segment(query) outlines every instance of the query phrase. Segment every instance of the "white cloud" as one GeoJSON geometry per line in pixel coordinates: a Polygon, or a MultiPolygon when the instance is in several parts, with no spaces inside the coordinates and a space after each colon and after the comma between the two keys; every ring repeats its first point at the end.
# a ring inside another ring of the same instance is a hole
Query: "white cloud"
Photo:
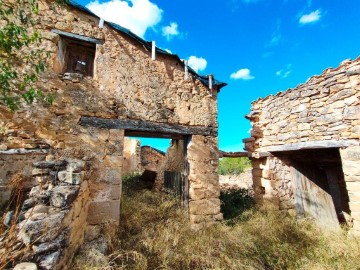
{"type": "Polygon", "coordinates": [[[155,4],[147,0],[113,0],[105,2],[100,3],[96,0],[89,3],[86,7],[88,8],[98,16],[106,20],[120,25],[124,27],[129,29],[140,37],[144,37],[145,34],[148,28],[154,27],[156,25],[161,21],[163,11],[155,4]]]}
{"type": "Polygon", "coordinates": [[[250,74],[250,70],[246,68],[243,69],[241,69],[236,72],[232,73],[230,76],[230,78],[237,80],[239,79],[246,80],[250,80],[256,78],[250,74]]]}
{"type": "Polygon", "coordinates": [[[320,9],[317,10],[312,12],[308,14],[305,14],[300,17],[299,22],[301,24],[305,24],[314,23],[320,20],[322,14],[321,13],[320,9]]]}
{"type": "Polygon", "coordinates": [[[286,68],[287,69],[282,69],[278,71],[275,73],[278,77],[282,78],[286,78],[290,75],[292,71],[291,69],[292,65],[290,64],[288,64],[286,68]]]}
{"type": "Polygon", "coordinates": [[[205,70],[207,63],[206,59],[202,58],[203,57],[190,56],[188,60],[188,65],[197,72],[205,70]]]}
{"type": "Polygon", "coordinates": [[[281,31],[281,22],[279,19],[276,24],[276,27],[273,33],[272,34],[271,39],[266,45],[265,43],[265,47],[276,46],[280,43],[282,38],[281,31]]]}
{"type": "Polygon", "coordinates": [[[162,35],[166,37],[167,40],[170,40],[172,37],[177,36],[181,33],[178,30],[178,24],[175,22],[171,22],[169,26],[166,26],[162,28],[162,35]]]}

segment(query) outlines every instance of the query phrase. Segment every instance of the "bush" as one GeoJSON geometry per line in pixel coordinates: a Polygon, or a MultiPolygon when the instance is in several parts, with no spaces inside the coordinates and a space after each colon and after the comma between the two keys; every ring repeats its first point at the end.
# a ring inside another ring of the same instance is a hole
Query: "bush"
{"type": "Polygon", "coordinates": [[[256,204],[253,197],[252,192],[247,189],[241,188],[230,188],[226,189],[220,191],[221,208],[221,212],[222,212],[225,220],[233,219],[241,214],[247,210],[251,209],[256,204]]]}
{"type": "Polygon", "coordinates": [[[250,168],[251,166],[251,162],[248,158],[244,157],[233,158],[225,157],[219,161],[219,174],[222,175],[236,175],[242,173],[246,168],[250,168]]]}

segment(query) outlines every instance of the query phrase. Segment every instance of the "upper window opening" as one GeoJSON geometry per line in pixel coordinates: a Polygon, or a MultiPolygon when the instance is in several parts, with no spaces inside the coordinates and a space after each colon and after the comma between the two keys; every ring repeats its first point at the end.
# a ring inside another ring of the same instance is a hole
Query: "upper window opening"
{"type": "Polygon", "coordinates": [[[69,39],[64,39],[65,51],[65,55],[64,72],[79,73],[85,76],[93,76],[93,72],[94,62],[95,57],[96,45],[90,43],[80,42],[69,39]]]}
{"type": "Polygon", "coordinates": [[[59,72],[79,73],[85,76],[93,76],[94,72],[94,63],[96,48],[96,44],[103,44],[103,40],[96,39],[89,37],[66,32],[57,29],[53,29],[52,32],[58,34],[60,38],[58,49],[58,62],[55,63],[55,70],[59,72]]]}

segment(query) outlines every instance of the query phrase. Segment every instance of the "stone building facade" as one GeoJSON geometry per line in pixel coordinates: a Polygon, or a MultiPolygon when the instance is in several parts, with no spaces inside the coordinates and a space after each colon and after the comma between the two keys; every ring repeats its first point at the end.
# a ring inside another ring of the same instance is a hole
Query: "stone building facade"
{"type": "Polygon", "coordinates": [[[141,149],[141,162],[142,166],[145,170],[154,171],[158,171],[165,158],[166,153],[159,150],[150,146],[142,146],[141,149]]]}
{"type": "Polygon", "coordinates": [[[122,176],[128,175],[134,173],[139,173],[143,170],[141,162],[141,154],[140,156],[141,150],[140,141],[138,140],[125,137],[124,139],[123,164],[122,176]]]}
{"type": "Polygon", "coordinates": [[[345,60],[338,68],[325,70],[321,75],[312,77],[307,82],[285,92],[280,92],[275,95],[271,95],[253,102],[250,114],[246,116],[252,123],[251,138],[244,140],[246,150],[250,152],[252,158],[254,187],[257,200],[262,203],[267,202],[279,209],[296,213],[300,216],[307,215],[313,216],[318,222],[333,227],[339,227],[339,222],[346,222],[353,233],[360,234],[360,58],[353,61],[345,60]]]}
{"type": "MultiPolygon", "coordinates": [[[[68,182],[60,182],[61,175],[54,175],[55,182],[65,186],[76,181],[76,187],[81,189],[86,196],[71,201],[81,201],[80,206],[72,205],[58,205],[51,203],[55,185],[45,185],[40,177],[33,188],[46,187],[46,191],[40,190],[41,194],[49,197],[46,203],[50,208],[59,207],[64,210],[62,218],[58,223],[60,227],[74,218],[76,226],[72,227],[64,239],[74,247],[78,247],[87,236],[85,232],[107,220],[119,221],[124,138],[128,135],[182,139],[188,141],[183,157],[188,169],[184,178],[190,190],[187,204],[190,219],[196,228],[221,219],[218,176],[217,95],[221,88],[226,85],[211,77],[199,76],[190,67],[186,76],[183,62],[176,56],[156,48],[156,60],[152,59],[151,43],[141,39],[126,29],[108,22],[101,26],[100,19],[85,8],[72,4],[61,7],[56,5],[51,1],[43,1],[39,2],[39,16],[35,18],[35,28],[42,33],[43,39],[40,48],[49,53],[47,72],[41,76],[38,86],[44,93],[54,93],[55,99],[51,106],[38,102],[31,106],[25,105],[14,113],[4,106],[0,106],[0,123],[1,127],[0,146],[0,160],[5,163],[9,159],[17,160],[18,156],[13,153],[21,153],[21,162],[33,161],[36,153],[36,161],[44,161],[46,156],[56,160],[80,160],[84,162],[81,177],[68,169],[64,169],[68,182]],[[81,224],[77,223],[74,213],[81,209],[81,224]],[[76,210],[68,212],[76,206],[76,210]],[[75,234],[72,228],[77,228],[75,234]]],[[[58,246],[59,260],[66,258],[65,262],[53,264],[49,269],[63,269],[73,256],[73,249],[64,249],[58,246]]],[[[1,173],[1,194],[8,194],[7,184],[12,173],[1,173]]],[[[65,189],[58,188],[59,192],[65,192],[59,197],[68,195],[65,189]]],[[[47,250],[42,253],[48,255],[52,252],[47,250]]]]}

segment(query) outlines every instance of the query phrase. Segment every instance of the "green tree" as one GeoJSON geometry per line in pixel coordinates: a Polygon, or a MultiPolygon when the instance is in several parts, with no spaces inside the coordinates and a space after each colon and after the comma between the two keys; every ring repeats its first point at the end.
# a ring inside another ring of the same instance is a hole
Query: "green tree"
{"type": "MultiPolygon", "coordinates": [[[[45,95],[35,86],[40,74],[46,69],[46,63],[47,53],[40,49],[41,37],[40,32],[35,29],[35,21],[38,16],[38,4],[37,0],[16,0],[12,1],[6,0],[0,0],[0,103],[7,106],[13,111],[20,107],[23,100],[29,105],[36,99],[51,103],[53,98],[51,94],[45,95]]],[[[67,0],[58,0],[57,3],[65,3],[67,0]]]]}
{"type": "Polygon", "coordinates": [[[229,174],[234,175],[242,173],[245,169],[251,167],[251,162],[248,158],[244,157],[240,157],[234,158],[225,157],[220,160],[219,165],[219,174],[224,175],[225,175],[229,174]]]}

